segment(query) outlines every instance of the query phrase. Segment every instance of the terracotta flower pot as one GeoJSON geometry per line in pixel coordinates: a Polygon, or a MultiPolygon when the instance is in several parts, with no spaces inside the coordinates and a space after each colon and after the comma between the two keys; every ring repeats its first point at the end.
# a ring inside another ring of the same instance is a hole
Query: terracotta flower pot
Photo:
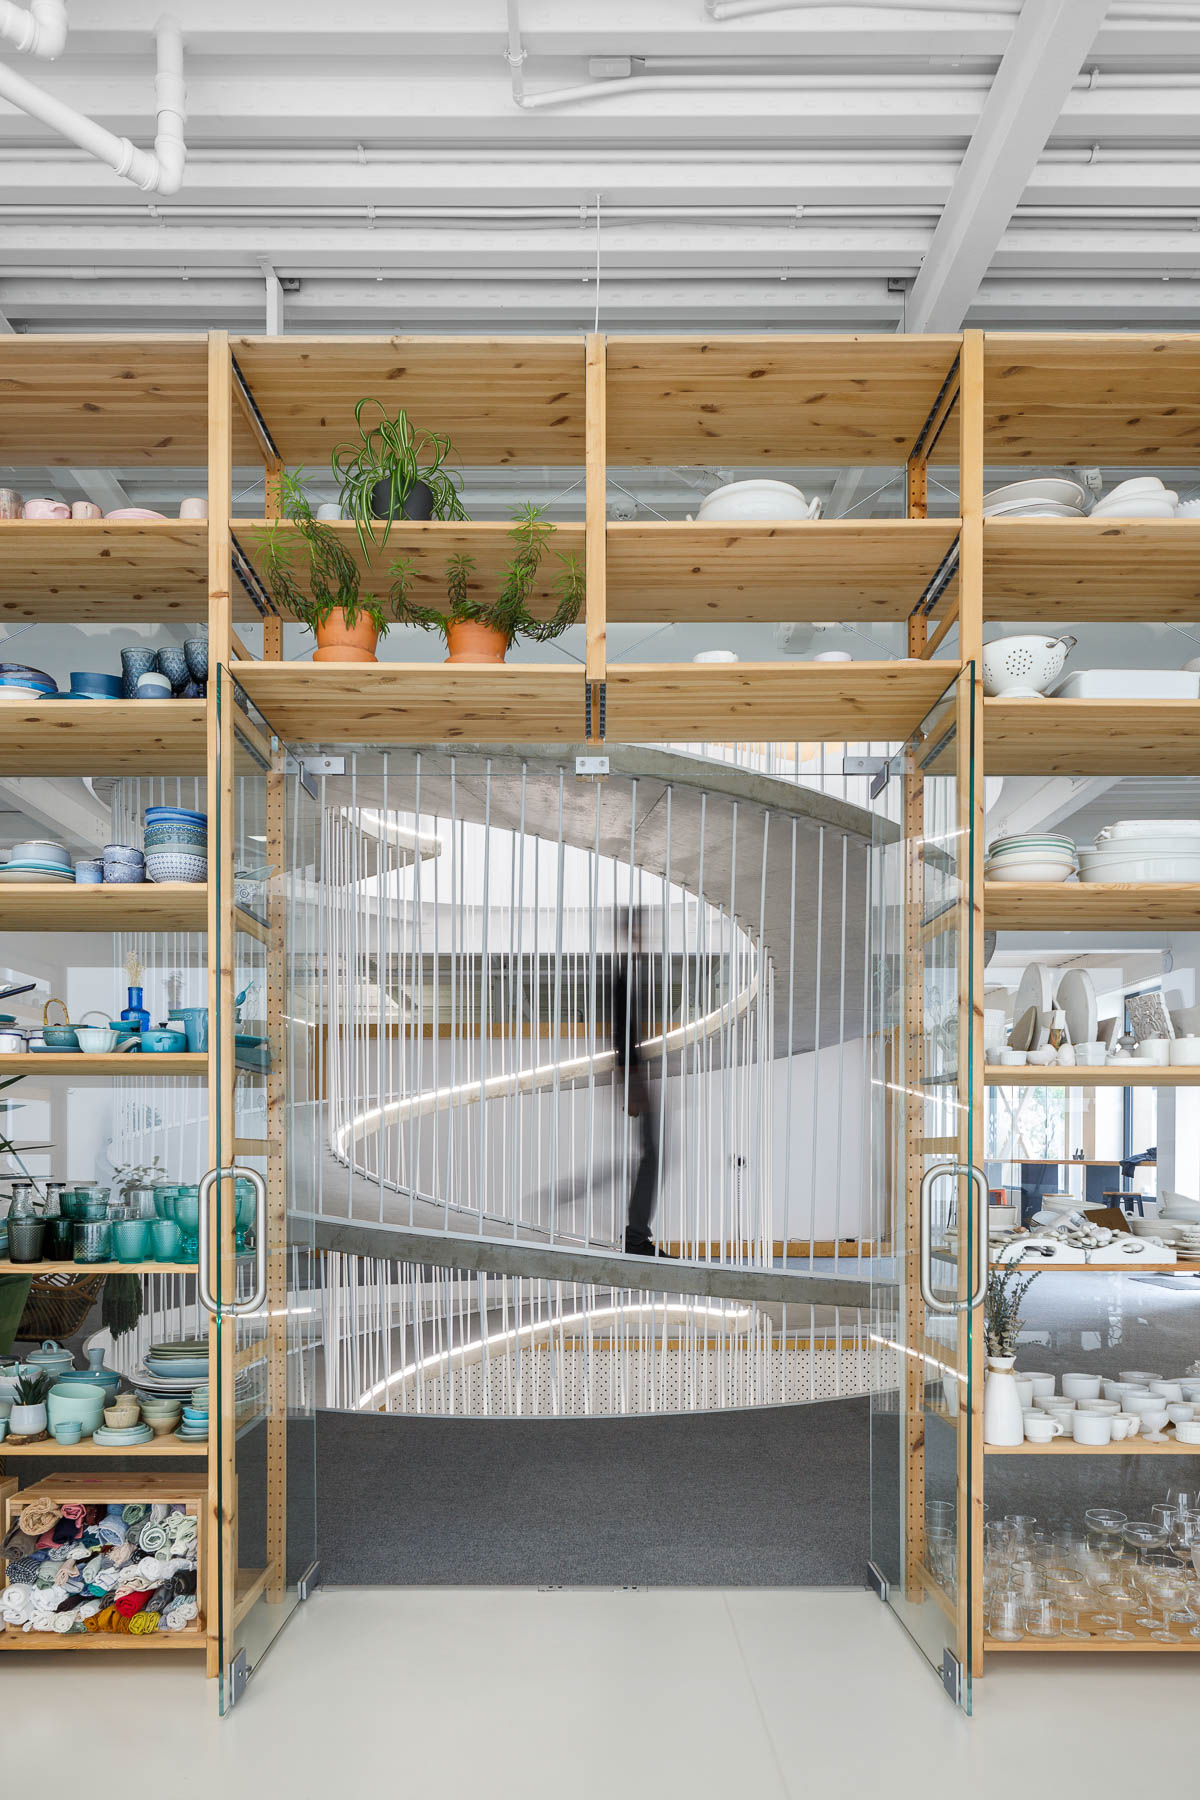
{"type": "Polygon", "coordinates": [[[447,624],[447,642],[449,653],[445,661],[451,663],[500,664],[505,661],[508,641],[504,632],[472,620],[460,620],[447,624]]]}
{"type": "Polygon", "coordinates": [[[353,627],[348,627],[344,610],[339,608],[333,611],[325,622],[316,627],[317,648],[312,659],[316,662],[374,663],[378,660],[375,653],[379,633],[369,616],[363,613],[353,627]]]}

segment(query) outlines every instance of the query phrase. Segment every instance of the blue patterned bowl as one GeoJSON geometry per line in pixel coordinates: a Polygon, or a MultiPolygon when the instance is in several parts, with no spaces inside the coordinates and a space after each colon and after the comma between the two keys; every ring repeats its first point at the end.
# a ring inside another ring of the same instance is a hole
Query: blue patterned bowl
{"type": "Polygon", "coordinates": [[[179,851],[153,851],[148,854],[146,862],[146,872],[151,882],[179,882],[200,883],[207,880],[208,857],[179,851]]]}

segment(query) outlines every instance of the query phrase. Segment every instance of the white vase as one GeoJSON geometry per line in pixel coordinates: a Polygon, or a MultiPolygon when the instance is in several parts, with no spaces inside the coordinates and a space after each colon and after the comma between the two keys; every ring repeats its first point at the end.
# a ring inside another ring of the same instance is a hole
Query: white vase
{"type": "Polygon", "coordinates": [[[984,1397],[984,1443],[991,1445],[1014,1446],[1024,1442],[1024,1429],[1022,1407],[1013,1371],[1015,1356],[1002,1357],[989,1355],[984,1397]]]}
{"type": "Polygon", "coordinates": [[[35,1405],[25,1405],[13,1404],[9,1419],[9,1432],[15,1436],[31,1436],[47,1429],[47,1409],[44,1401],[35,1405]]]}

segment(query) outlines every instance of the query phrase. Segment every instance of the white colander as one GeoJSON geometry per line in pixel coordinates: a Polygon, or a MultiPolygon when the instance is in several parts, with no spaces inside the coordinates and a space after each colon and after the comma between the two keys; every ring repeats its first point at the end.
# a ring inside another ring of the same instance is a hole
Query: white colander
{"type": "Polygon", "coordinates": [[[1072,636],[1052,639],[1042,636],[1028,635],[1004,637],[985,646],[983,652],[984,691],[987,696],[1038,697],[1060,674],[1068,654],[1078,641],[1072,636]]]}

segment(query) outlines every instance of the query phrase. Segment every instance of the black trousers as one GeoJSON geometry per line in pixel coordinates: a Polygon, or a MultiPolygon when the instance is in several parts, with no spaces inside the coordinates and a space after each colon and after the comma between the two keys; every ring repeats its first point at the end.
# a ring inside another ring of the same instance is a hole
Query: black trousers
{"type": "Polygon", "coordinates": [[[641,1096],[641,1109],[635,1121],[639,1129],[639,1158],[629,1198],[627,1224],[629,1232],[636,1237],[649,1239],[652,1235],[652,1227],[657,1198],[659,1151],[658,1120],[648,1092],[641,1096]]]}

